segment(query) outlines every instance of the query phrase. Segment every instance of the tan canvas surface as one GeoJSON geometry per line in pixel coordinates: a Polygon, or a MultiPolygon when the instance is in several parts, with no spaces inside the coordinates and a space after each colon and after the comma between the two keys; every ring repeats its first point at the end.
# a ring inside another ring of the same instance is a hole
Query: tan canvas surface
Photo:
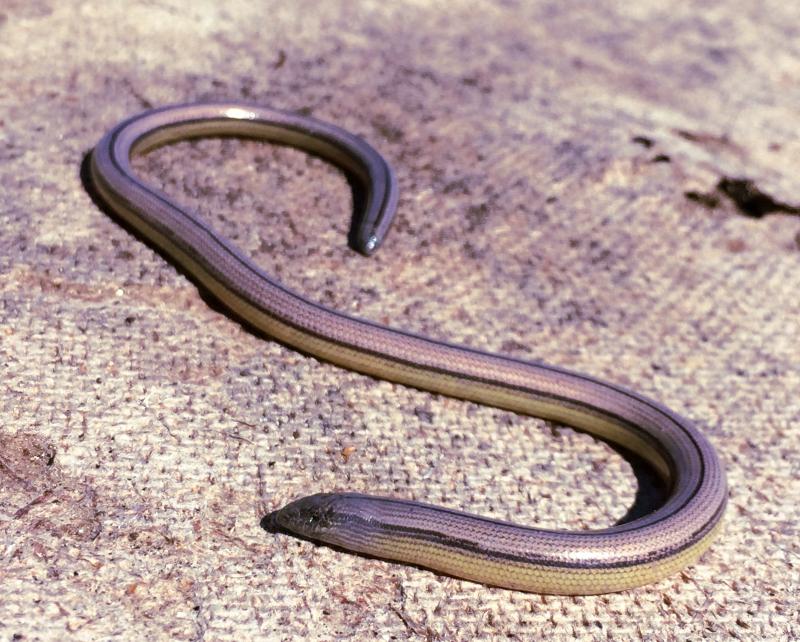
{"type": "Polygon", "coordinates": [[[793,2],[342,2],[106,2],[5,0],[0,12],[0,640],[146,640],[797,639],[800,583],[800,220],[794,208],[800,204],[800,8],[793,2]],[[603,443],[563,427],[370,379],[324,364],[248,332],[206,301],[169,263],[118,226],[86,194],[79,171],[85,156],[110,125],[149,106],[225,97],[310,113],[366,137],[396,166],[402,191],[399,216],[384,248],[368,260],[345,246],[352,203],[347,182],[337,170],[300,152],[252,142],[209,140],[162,149],[136,163],[141,172],[182,202],[200,211],[287,284],[316,300],[365,318],[475,347],[552,362],[635,388],[693,418],[717,447],[726,465],[731,493],[724,534],[696,566],[655,585],[603,597],[546,597],[487,587],[400,565],[364,558],[267,532],[258,524],[265,512],[308,492],[349,489],[423,500],[531,524],[572,529],[607,526],[654,499],[653,477],[603,443]]]}

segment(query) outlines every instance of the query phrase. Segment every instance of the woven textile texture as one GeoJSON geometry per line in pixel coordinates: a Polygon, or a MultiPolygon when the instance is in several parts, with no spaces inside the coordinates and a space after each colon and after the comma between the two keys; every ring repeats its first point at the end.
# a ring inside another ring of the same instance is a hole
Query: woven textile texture
{"type": "Polygon", "coordinates": [[[798,639],[800,635],[800,188],[796,172],[800,149],[800,4],[775,0],[592,2],[279,2],[6,0],[0,6],[0,522],[0,640],[455,640],[798,639]],[[214,99],[244,100],[311,114],[364,136],[397,170],[402,193],[397,221],[382,249],[369,260],[348,250],[346,237],[353,206],[349,185],[338,169],[298,151],[251,141],[216,139],[179,143],[135,161],[139,173],[200,213],[290,287],[345,312],[449,341],[561,365],[634,388],[693,418],[718,449],[728,472],[730,500],[724,533],[696,565],[655,585],[602,597],[551,597],[487,587],[407,566],[352,555],[261,529],[261,516],[310,491],[350,490],[417,499],[529,524],[568,529],[601,528],[654,505],[661,491],[652,476],[628,455],[569,428],[382,382],[319,362],[246,330],[206,299],[169,263],[118,225],[89,198],[80,173],[87,154],[110,125],[150,106],[214,99]]]}

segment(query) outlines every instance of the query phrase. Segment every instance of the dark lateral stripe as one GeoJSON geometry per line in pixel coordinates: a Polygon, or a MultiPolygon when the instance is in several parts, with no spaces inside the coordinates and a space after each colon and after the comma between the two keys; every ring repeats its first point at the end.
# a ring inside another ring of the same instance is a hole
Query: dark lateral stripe
{"type": "Polygon", "coordinates": [[[471,540],[453,537],[439,532],[420,528],[365,519],[355,515],[347,515],[347,521],[363,532],[378,531],[386,534],[391,538],[400,538],[404,537],[421,540],[440,547],[470,553],[478,557],[550,568],[581,570],[607,570],[622,569],[659,561],[675,556],[697,544],[718,522],[725,507],[724,501],[709,521],[680,546],[671,547],[634,560],[575,562],[551,558],[541,555],[527,555],[499,551],[481,546],[471,540]]]}

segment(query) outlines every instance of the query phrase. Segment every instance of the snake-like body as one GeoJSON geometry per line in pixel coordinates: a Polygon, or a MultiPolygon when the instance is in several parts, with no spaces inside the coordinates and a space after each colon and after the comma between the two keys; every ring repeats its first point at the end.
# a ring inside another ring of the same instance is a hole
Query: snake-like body
{"type": "Polygon", "coordinates": [[[727,495],[724,472],[714,449],[693,424],[660,404],[630,390],[579,373],[448,344],[346,315],[311,301],[281,285],[199,217],[138,178],[131,169],[130,156],[181,139],[220,135],[256,138],[297,147],[334,163],[358,181],[366,198],[352,242],[364,255],[376,251],[389,228],[397,203],[397,185],[392,169],[382,156],[361,139],[337,127],[305,116],[242,103],[214,103],[175,106],[147,111],[117,125],[95,146],[90,173],[99,195],[113,211],[241,319],[287,345],[346,368],[410,386],[567,424],[634,451],[657,470],[670,490],[664,504],[646,516],[602,530],[572,532],[545,530],[491,519],[414,501],[351,493],[325,493],[303,497],[272,513],[272,520],[282,528],[302,536],[366,554],[420,565],[451,575],[508,588],[547,593],[584,594],[617,591],[656,581],[692,563],[710,544],[719,530],[727,495]]]}

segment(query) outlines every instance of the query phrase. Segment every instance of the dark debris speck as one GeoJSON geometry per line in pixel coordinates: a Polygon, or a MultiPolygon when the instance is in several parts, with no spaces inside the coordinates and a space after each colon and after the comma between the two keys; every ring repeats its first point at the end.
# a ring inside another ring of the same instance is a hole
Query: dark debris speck
{"type": "Polygon", "coordinates": [[[716,194],[712,193],[706,193],[694,191],[688,191],[683,194],[687,199],[703,206],[709,209],[713,209],[719,206],[720,200],[716,194]]]}
{"type": "Polygon", "coordinates": [[[760,218],[767,214],[778,212],[796,214],[800,214],[800,207],[778,201],[761,190],[752,179],[723,177],[717,185],[717,189],[731,199],[742,213],[753,218],[760,218]]]}

